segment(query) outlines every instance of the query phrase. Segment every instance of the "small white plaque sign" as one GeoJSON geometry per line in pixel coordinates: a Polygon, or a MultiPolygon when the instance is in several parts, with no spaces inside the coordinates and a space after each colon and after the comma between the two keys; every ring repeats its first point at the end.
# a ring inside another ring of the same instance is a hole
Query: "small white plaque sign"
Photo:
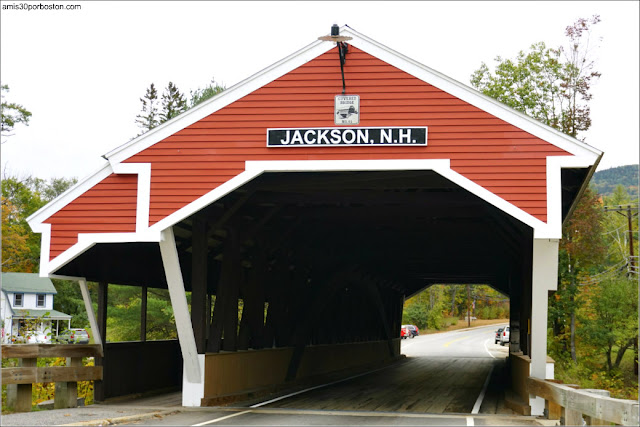
{"type": "Polygon", "coordinates": [[[337,95],[335,98],[335,124],[340,125],[354,125],[359,124],[360,106],[360,102],[359,95],[337,95]]]}

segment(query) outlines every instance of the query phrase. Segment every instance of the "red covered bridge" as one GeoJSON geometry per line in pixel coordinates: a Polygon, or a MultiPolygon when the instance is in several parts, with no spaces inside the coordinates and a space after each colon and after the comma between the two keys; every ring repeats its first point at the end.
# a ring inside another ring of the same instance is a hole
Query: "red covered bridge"
{"type": "MultiPolygon", "coordinates": [[[[104,155],[109,163],[28,219],[33,229],[42,234],[41,276],[73,278],[100,283],[99,313],[90,317],[98,342],[106,331],[106,290],[109,283],[169,289],[180,342],[109,343],[105,345],[104,382],[97,387],[97,399],[163,386],[183,380],[183,405],[198,406],[224,395],[280,384],[288,380],[393,359],[399,355],[399,329],[404,298],[436,283],[488,283],[511,297],[511,351],[530,356],[532,377],[545,378],[547,293],[556,289],[558,242],[563,221],[568,217],[603,153],[537,122],[346,27],[340,33],[351,40],[337,43],[329,36],[315,42],[187,112],[104,155]],[[185,291],[192,291],[191,315],[186,304],[185,291]],[[239,298],[245,303],[240,322],[237,315],[239,298]],[[347,48],[342,72],[339,51],[347,48]],[[124,374],[132,384],[114,380],[124,374]],[[358,328],[339,327],[348,322],[358,328]],[[167,378],[157,378],[159,368],[167,378]]],[[[543,401],[531,399],[533,413],[541,413],[543,401]]]]}

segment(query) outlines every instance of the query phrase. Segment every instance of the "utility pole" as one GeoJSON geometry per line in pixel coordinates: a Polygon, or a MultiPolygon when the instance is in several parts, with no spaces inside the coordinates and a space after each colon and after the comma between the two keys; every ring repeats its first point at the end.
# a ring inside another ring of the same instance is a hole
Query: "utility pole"
{"type": "MultiPolygon", "coordinates": [[[[627,217],[628,227],[629,261],[629,276],[635,273],[637,276],[638,272],[637,265],[635,261],[634,248],[633,225],[632,223],[633,217],[638,215],[638,206],[629,204],[625,206],[621,205],[613,206],[604,206],[604,212],[614,212],[627,217]],[[634,214],[633,210],[637,211],[634,214]]],[[[638,337],[636,337],[634,344],[635,359],[634,362],[634,373],[638,376],[638,337]]]]}
{"type": "Polygon", "coordinates": [[[633,217],[638,215],[638,206],[629,204],[630,205],[605,206],[604,209],[605,212],[615,212],[627,218],[628,226],[628,235],[629,257],[629,270],[630,274],[638,274],[637,265],[635,259],[634,247],[633,226],[633,217]]]}

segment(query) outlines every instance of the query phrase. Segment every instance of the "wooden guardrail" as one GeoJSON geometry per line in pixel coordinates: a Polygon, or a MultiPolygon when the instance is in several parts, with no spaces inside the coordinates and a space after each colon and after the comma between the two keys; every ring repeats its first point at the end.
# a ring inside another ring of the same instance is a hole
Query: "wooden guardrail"
{"type": "Polygon", "coordinates": [[[102,366],[82,366],[82,357],[103,357],[103,351],[101,345],[53,344],[14,344],[16,345],[2,345],[2,359],[17,358],[19,366],[15,367],[2,368],[2,385],[12,385],[8,388],[7,403],[17,412],[27,412],[31,410],[32,404],[32,383],[55,382],[54,408],[68,408],[77,406],[77,381],[102,380],[103,376],[102,366]],[[65,366],[37,367],[37,358],[66,357],[68,362],[65,366]]]}
{"type": "Polygon", "coordinates": [[[638,401],[618,399],[600,395],[585,390],[575,389],[565,385],[530,377],[526,381],[530,393],[545,399],[545,406],[548,418],[561,420],[561,425],[583,425],[583,416],[587,425],[608,425],[612,423],[619,425],[630,425],[635,426],[639,425],[639,405],[638,401]]]}

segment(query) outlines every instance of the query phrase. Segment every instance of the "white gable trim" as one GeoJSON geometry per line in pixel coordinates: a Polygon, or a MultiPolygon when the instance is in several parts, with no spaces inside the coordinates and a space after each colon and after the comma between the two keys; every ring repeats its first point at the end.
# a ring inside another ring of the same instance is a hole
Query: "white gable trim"
{"type": "MultiPolygon", "coordinates": [[[[561,171],[562,167],[589,167],[588,160],[567,156],[557,157],[549,156],[547,160],[547,201],[548,223],[541,221],[533,216],[451,169],[449,159],[405,160],[373,160],[249,161],[245,162],[245,171],[150,227],[138,228],[135,233],[86,233],[78,235],[78,242],[53,260],[49,262],[49,243],[51,233],[49,224],[40,224],[43,235],[41,266],[41,276],[48,276],[74,259],[98,243],[155,242],[160,242],[164,231],[266,172],[304,172],[367,171],[432,170],[530,227],[534,230],[534,238],[543,238],[556,239],[561,238],[561,171]]],[[[140,199],[138,209],[148,213],[149,199],[144,200],[146,207],[140,206],[140,199]]],[[[139,166],[146,169],[146,165],[136,165],[132,170],[139,166]]],[[[139,184],[146,182],[140,179],[139,184]]],[[[151,186],[147,180],[145,185],[151,186]]],[[[143,193],[149,190],[140,190],[143,193]]]]}
{"type": "Polygon", "coordinates": [[[151,163],[120,163],[112,166],[114,173],[119,174],[138,174],[137,191],[136,224],[136,232],[142,232],[149,228],[150,187],[151,183],[151,163]]]}
{"type": "Polygon", "coordinates": [[[561,169],[566,168],[587,168],[593,165],[589,160],[582,157],[564,156],[548,156],[546,172],[547,180],[547,229],[549,234],[543,234],[535,237],[554,239],[557,238],[562,238],[562,198],[561,169]]]}

